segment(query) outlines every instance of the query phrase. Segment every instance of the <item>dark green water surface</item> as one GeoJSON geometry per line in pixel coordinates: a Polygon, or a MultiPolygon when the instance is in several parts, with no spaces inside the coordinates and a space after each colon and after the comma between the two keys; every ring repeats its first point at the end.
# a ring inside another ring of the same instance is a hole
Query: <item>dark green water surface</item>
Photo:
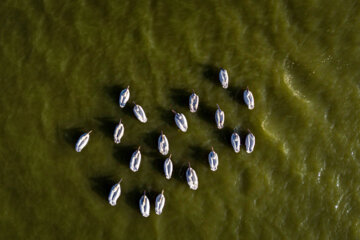
{"type": "Polygon", "coordinates": [[[360,239],[360,138],[360,15],[359,0],[230,1],[111,1],[5,0],[0,2],[0,124],[0,239],[236,239],[360,239]],[[174,166],[173,179],[166,180],[162,171],[163,157],[157,152],[156,145],[161,129],[168,136],[174,166]],[[244,148],[236,155],[230,146],[229,137],[235,127],[244,140],[248,128],[256,135],[256,145],[253,154],[245,153],[244,148]],[[130,103],[124,110],[118,107],[118,94],[130,84],[131,99],[143,107],[148,117],[148,123],[142,124],[133,116],[130,103]],[[188,160],[197,172],[199,179],[199,190],[191,191],[184,178],[188,160]],[[152,206],[150,218],[144,218],[139,214],[138,201],[144,190],[148,191],[152,206]],[[107,199],[110,187],[122,177],[122,193],[115,208],[109,205],[107,199]],[[176,129],[171,108],[183,112],[188,119],[189,129],[185,134],[176,129]],[[131,154],[141,144],[143,157],[139,172],[133,174],[128,167],[131,154]],[[74,143],[81,132],[93,130],[88,146],[80,153],[75,152],[74,143]],[[225,129],[217,130],[213,119],[217,102],[226,113],[225,129]],[[166,203],[162,216],[154,215],[154,197],[165,189],[166,203]],[[255,96],[255,109],[250,112],[242,102],[242,91],[248,86],[255,96]],[[189,113],[187,99],[193,88],[201,98],[198,113],[189,113]],[[210,172],[207,157],[212,145],[218,152],[220,165],[217,172],[210,172]],[[113,143],[113,129],[121,117],[125,127],[125,135],[120,145],[113,143]],[[221,88],[216,76],[220,67],[228,69],[230,84],[227,90],[221,88]]]}

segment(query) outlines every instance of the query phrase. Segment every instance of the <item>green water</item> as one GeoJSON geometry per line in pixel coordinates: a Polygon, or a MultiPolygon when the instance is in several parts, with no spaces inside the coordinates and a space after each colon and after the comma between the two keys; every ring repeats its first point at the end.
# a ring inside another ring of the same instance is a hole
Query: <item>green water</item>
{"type": "Polygon", "coordinates": [[[358,1],[321,0],[239,1],[61,1],[51,0],[5,1],[0,2],[0,60],[1,106],[0,239],[360,239],[360,163],[359,121],[360,111],[360,10],[358,1]],[[163,157],[157,152],[156,143],[161,130],[168,136],[174,167],[173,179],[166,180],[162,171],[163,157]],[[257,138],[253,154],[246,154],[243,147],[239,154],[233,153],[228,136],[235,127],[243,138],[249,128],[257,138]],[[130,84],[131,100],[143,106],[149,122],[143,125],[133,116],[130,103],[124,110],[118,107],[118,94],[130,84]],[[197,172],[199,179],[199,190],[191,191],[184,178],[188,160],[197,172]],[[145,189],[149,194],[152,206],[150,218],[142,218],[138,208],[138,200],[145,189]],[[108,190],[122,177],[122,194],[115,208],[107,203],[108,190]],[[173,120],[172,108],[185,114],[190,128],[187,133],[179,132],[173,120]],[[130,155],[141,144],[143,157],[139,172],[134,173],[129,170],[130,155]],[[80,153],[75,152],[74,143],[81,132],[94,129],[87,147],[80,153]],[[111,134],[120,117],[125,125],[125,134],[121,144],[115,145],[111,134]],[[225,129],[217,130],[213,121],[217,102],[226,113],[225,129]],[[187,99],[193,88],[200,97],[199,113],[191,114],[187,106],[187,99]],[[165,189],[166,204],[162,216],[154,215],[154,197],[165,189]],[[255,109],[250,112],[242,102],[242,91],[248,86],[255,96],[255,109]],[[219,155],[219,171],[211,172],[206,159],[212,145],[219,155]],[[219,67],[227,68],[230,78],[229,89],[223,90],[216,78],[219,67]]]}

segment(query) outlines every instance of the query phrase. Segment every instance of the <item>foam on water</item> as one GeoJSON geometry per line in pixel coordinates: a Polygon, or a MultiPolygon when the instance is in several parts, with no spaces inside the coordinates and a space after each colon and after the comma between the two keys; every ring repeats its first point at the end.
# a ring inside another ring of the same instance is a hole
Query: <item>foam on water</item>
{"type": "Polygon", "coordinates": [[[300,93],[300,91],[295,89],[293,86],[292,81],[292,77],[289,72],[288,73],[285,69],[283,76],[283,81],[287,87],[288,87],[291,92],[296,98],[300,100],[304,103],[309,104],[310,102],[310,101],[306,99],[304,95],[300,93]]]}

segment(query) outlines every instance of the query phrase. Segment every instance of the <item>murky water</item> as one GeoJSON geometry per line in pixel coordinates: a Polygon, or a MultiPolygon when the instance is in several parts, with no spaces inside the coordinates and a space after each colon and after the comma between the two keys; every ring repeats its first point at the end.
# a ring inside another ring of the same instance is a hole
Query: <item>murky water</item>
{"type": "Polygon", "coordinates": [[[358,1],[153,1],[1,1],[0,27],[1,138],[0,239],[359,239],[360,189],[359,165],[360,95],[360,17],[358,1]],[[162,129],[168,138],[174,164],[173,178],[166,181],[162,169],[164,158],[156,151],[157,139],[162,129]],[[243,141],[249,128],[257,138],[253,154],[246,154],[243,146],[239,155],[233,152],[229,140],[234,127],[238,130],[243,141]],[[199,177],[198,191],[190,190],[184,177],[189,160],[199,177]],[[142,218],[138,208],[138,200],[146,189],[152,205],[150,218],[142,218]],[[122,193],[115,208],[109,205],[107,198],[110,188],[122,177],[122,193]],[[175,125],[171,109],[184,113],[188,119],[189,131],[181,133],[175,125]],[[140,145],[143,156],[140,170],[134,174],[129,168],[130,155],[140,145]],[[93,130],[88,146],[80,153],[74,151],[75,142],[81,132],[93,130]],[[149,121],[143,125],[132,115],[132,100],[143,106],[149,121]],[[254,93],[255,109],[250,112],[242,102],[242,92],[247,86],[254,93]],[[162,216],[155,215],[154,202],[156,195],[165,189],[166,204],[162,216]],[[206,158],[212,145],[219,156],[219,166],[217,172],[211,172],[206,158]],[[221,88],[216,76],[221,66],[228,70],[231,81],[227,90],[221,88]],[[216,104],[220,105],[226,116],[225,129],[217,130],[214,120],[216,104]],[[125,134],[120,145],[114,144],[112,134],[120,118],[125,125],[125,134]],[[190,114],[187,103],[193,88],[200,97],[199,112],[190,114]],[[118,107],[118,95],[128,84],[131,91],[130,102],[124,110],[118,107]]]}

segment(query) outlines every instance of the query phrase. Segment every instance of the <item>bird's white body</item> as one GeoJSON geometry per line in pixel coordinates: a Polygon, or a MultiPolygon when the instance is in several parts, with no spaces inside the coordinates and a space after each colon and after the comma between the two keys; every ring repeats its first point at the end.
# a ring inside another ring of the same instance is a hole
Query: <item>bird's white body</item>
{"type": "Polygon", "coordinates": [[[225,117],[224,110],[223,112],[217,104],[218,108],[216,111],[215,115],[215,119],[216,123],[218,129],[222,129],[224,126],[225,117]]]}
{"type": "Polygon", "coordinates": [[[165,160],[164,163],[164,171],[166,179],[171,179],[172,174],[173,170],[173,164],[171,160],[171,156],[165,160]]]}
{"type": "Polygon", "coordinates": [[[246,136],[245,143],[246,151],[247,153],[251,153],[254,149],[255,143],[255,137],[251,132],[246,136]]]}
{"type": "Polygon", "coordinates": [[[195,113],[197,111],[199,103],[199,97],[195,92],[191,94],[189,98],[189,106],[190,112],[195,113]]]}
{"type": "Polygon", "coordinates": [[[139,203],[139,205],[140,211],[143,217],[148,217],[150,214],[150,203],[148,198],[145,194],[140,198],[139,203]]]}
{"type": "Polygon", "coordinates": [[[140,148],[138,148],[132,155],[130,162],[130,168],[133,172],[137,172],[139,169],[141,162],[141,155],[140,148]]]}
{"type": "Polygon", "coordinates": [[[162,190],[162,193],[158,194],[156,198],[155,205],[155,212],[158,216],[159,215],[162,213],[165,203],[165,197],[162,190]]]}
{"type": "Polygon", "coordinates": [[[121,119],[119,123],[116,127],[114,133],[114,141],[117,145],[118,144],[121,142],[121,138],[123,137],[124,133],[124,126],[121,121],[121,119]]]}
{"type": "Polygon", "coordinates": [[[231,137],[231,143],[235,152],[238,153],[240,151],[240,147],[241,143],[240,136],[239,137],[238,133],[234,132],[231,137]]]}
{"type": "Polygon", "coordinates": [[[218,164],[219,162],[217,153],[212,149],[213,150],[209,153],[208,158],[209,163],[211,171],[216,171],[218,166],[218,164]]]}
{"type": "Polygon", "coordinates": [[[219,80],[222,85],[223,88],[226,89],[228,88],[229,79],[228,75],[227,70],[223,69],[221,69],[219,73],[219,80]]]}
{"type": "Polygon", "coordinates": [[[194,169],[193,169],[189,166],[186,172],[186,176],[188,185],[189,185],[190,189],[195,190],[198,188],[198,178],[196,173],[194,169]]]}
{"type": "Polygon", "coordinates": [[[90,137],[90,133],[93,131],[89,131],[91,132],[85,133],[84,134],[80,136],[76,144],[75,149],[77,152],[81,152],[84,147],[88,144],[90,137]]]}
{"type": "Polygon", "coordinates": [[[136,104],[135,105],[133,108],[133,110],[134,114],[139,121],[143,123],[146,123],[147,122],[147,118],[145,112],[141,106],[136,104]]]}
{"type": "Polygon", "coordinates": [[[110,193],[108,197],[109,204],[112,206],[115,206],[118,198],[120,197],[121,193],[121,189],[120,182],[118,182],[118,183],[114,185],[111,189],[110,193]]]}
{"type": "Polygon", "coordinates": [[[163,132],[162,132],[158,139],[158,148],[159,152],[163,155],[167,155],[169,151],[169,143],[167,138],[163,132]]]}
{"type": "Polygon", "coordinates": [[[182,132],[186,132],[188,128],[188,125],[187,120],[184,114],[180,113],[175,113],[175,122],[178,127],[182,132]]]}
{"type": "Polygon", "coordinates": [[[124,108],[130,97],[130,93],[129,88],[128,86],[127,88],[122,90],[120,94],[119,100],[119,104],[121,108],[124,108]]]}
{"type": "Polygon", "coordinates": [[[249,107],[247,108],[251,110],[254,109],[255,104],[254,102],[254,98],[252,92],[250,90],[246,89],[243,94],[243,97],[245,104],[249,107]]]}

